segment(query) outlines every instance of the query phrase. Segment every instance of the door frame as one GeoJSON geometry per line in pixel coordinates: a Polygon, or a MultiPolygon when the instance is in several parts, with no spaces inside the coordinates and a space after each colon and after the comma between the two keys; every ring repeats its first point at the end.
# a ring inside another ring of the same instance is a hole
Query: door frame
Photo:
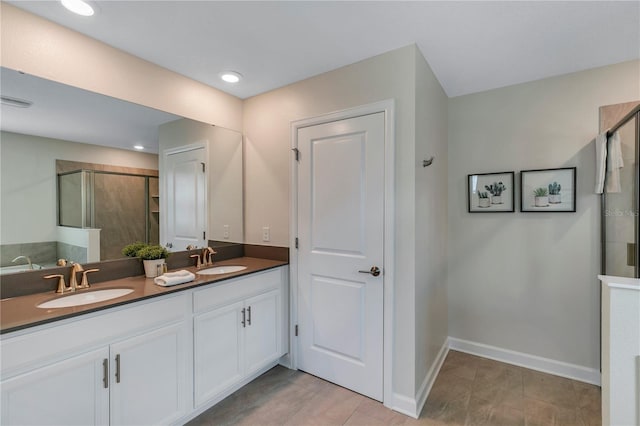
{"type": "Polygon", "coordinates": [[[384,228],[383,275],[384,279],[383,308],[383,404],[389,408],[393,404],[393,362],[395,273],[394,269],[395,261],[395,139],[395,100],[390,99],[291,122],[291,146],[290,177],[291,181],[290,200],[290,239],[289,244],[290,266],[290,337],[288,367],[298,370],[298,340],[295,334],[295,327],[298,322],[298,251],[295,247],[298,230],[298,170],[295,152],[298,145],[298,130],[301,128],[383,112],[385,121],[384,163],[384,228]]]}
{"type": "Polygon", "coordinates": [[[163,150],[161,155],[159,155],[159,160],[160,180],[159,185],[160,209],[160,217],[159,244],[165,248],[167,242],[166,240],[168,224],[167,219],[168,204],[167,203],[167,185],[166,172],[167,156],[204,148],[205,162],[204,191],[205,201],[205,214],[206,230],[207,238],[204,240],[208,242],[209,226],[208,220],[209,216],[209,160],[209,145],[205,140],[194,143],[180,146],[163,150]]]}

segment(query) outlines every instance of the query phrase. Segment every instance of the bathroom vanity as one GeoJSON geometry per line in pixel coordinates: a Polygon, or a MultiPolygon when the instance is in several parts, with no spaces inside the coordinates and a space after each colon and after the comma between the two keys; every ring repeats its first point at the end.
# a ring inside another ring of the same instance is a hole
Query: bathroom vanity
{"type": "Polygon", "coordinates": [[[138,276],[96,284],[86,291],[113,288],[134,288],[133,292],[120,298],[89,305],[55,309],[36,308],[42,301],[57,297],[53,294],[37,294],[2,300],[1,378],[2,424],[181,424],[205,410],[272,367],[288,352],[287,301],[288,270],[286,262],[262,259],[240,258],[225,263],[248,266],[244,271],[220,275],[196,275],[196,281],[172,287],[159,287],[150,279],[138,276]]]}
{"type": "Polygon", "coordinates": [[[640,425],[640,279],[599,275],[602,284],[602,425],[640,425]]]}

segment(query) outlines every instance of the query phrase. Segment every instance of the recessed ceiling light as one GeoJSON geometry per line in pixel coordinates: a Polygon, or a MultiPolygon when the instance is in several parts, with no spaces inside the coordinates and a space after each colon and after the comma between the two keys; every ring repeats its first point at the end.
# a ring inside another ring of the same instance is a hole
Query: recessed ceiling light
{"type": "Polygon", "coordinates": [[[1,96],[0,99],[2,104],[15,107],[22,108],[29,108],[33,103],[33,102],[16,98],[5,96],[1,96]]]}
{"type": "Polygon", "coordinates": [[[144,146],[140,145],[134,145],[133,148],[137,150],[144,150],[144,146]]]}
{"type": "Polygon", "coordinates": [[[90,16],[94,15],[94,10],[92,6],[88,3],[82,0],[61,0],[61,3],[64,7],[72,12],[82,16],[90,16]]]}
{"type": "Polygon", "coordinates": [[[221,79],[226,82],[231,83],[235,83],[239,82],[242,78],[242,76],[240,73],[233,71],[226,71],[219,74],[221,79]]]}

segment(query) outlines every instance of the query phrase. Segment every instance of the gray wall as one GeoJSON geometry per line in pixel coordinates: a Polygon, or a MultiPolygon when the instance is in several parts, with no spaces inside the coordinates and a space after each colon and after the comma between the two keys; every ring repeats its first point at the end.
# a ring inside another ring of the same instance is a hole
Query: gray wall
{"type": "Polygon", "coordinates": [[[449,336],[547,358],[592,369],[599,370],[599,325],[600,213],[599,197],[593,194],[595,153],[593,140],[598,131],[598,108],[603,105],[632,101],[640,98],[640,61],[634,61],[451,99],[449,103],[449,336]],[[577,213],[513,213],[467,214],[466,193],[467,174],[498,171],[577,166],[577,213]]]}

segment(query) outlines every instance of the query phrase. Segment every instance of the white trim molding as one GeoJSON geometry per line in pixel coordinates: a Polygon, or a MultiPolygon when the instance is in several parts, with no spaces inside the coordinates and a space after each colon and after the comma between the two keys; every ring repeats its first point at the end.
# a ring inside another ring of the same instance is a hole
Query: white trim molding
{"type": "Polygon", "coordinates": [[[449,338],[447,338],[441,348],[435,360],[423,381],[416,396],[417,403],[416,418],[421,412],[425,404],[429,394],[443,365],[450,348],[449,338]]]}
{"type": "Polygon", "coordinates": [[[393,410],[417,419],[422,411],[431,390],[449,351],[449,343],[448,338],[445,340],[424,379],[414,398],[409,397],[395,393],[393,396],[393,410]]]}
{"type": "Polygon", "coordinates": [[[600,386],[601,382],[601,374],[598,370],[564,362],[515,351],[475,342],[449,337],[449,348],[455,350],[506,363],[567,378],[600,386]]]}

